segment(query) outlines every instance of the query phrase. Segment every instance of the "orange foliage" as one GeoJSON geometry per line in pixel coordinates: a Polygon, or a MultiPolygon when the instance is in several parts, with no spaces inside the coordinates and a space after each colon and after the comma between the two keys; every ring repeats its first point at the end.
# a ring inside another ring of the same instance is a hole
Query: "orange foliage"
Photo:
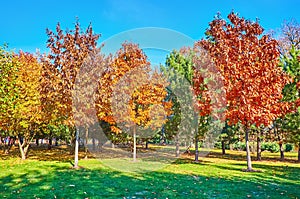
{"type": "Polygon", "coordinates": [[[201,40],[198,44],[208,51],[219,71],[222,74],[224,86],[226,91],[226,97],[227,105],[226,118],[232,123],[237,123],[238,121],[247,126],[253,124],[259,126],[263,124],[268,125],[276,118],[286,113],[289,109],[289,103],[281,102],[282,96],[282,88],[290,81],[288,77],[278,65],[279,58],[279,54],[277,41],[266,35],[261,36],[263,32],[263,28],[256,22],[251,22],[239,17],[233,13],[228,14],[229,24],[225,20],[217,18],[210,23],[210,28],[207,30],[208,40],[201,40]]]}
{"type": "Polygon", "coordinates": [[[151,127],[161,125],[165,122],[164,111],[169,115],[170,102],[163,102],[167,93],[165,89],[167,83],[157,71],[150,75],[150,64],[147,60],[146,56],[137,44],[125,43],[122,44],[122,48],[117,52],[111,63],[103,74],[99,81],[99,87],[96,105],[97,110],[97,114],[100,120],[104,120],[112,125],[111,130],[116,133],[121,133],[120,128],[117,127],[117,123],[126,123],[127,128],[133,125],[135,125],[151,127]],[[161,105],[163,108],[163,112],[161,108],[157,108],[161,105]],[[152,116],[155,115],[155,120],[152,116]]]}

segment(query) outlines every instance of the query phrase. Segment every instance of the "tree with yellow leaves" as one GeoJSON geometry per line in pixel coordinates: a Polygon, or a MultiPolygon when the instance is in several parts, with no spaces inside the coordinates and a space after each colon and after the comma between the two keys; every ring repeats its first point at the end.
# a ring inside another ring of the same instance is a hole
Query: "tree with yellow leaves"
{"type": "Polygon", "coordinates": [[[9,134],[17,138],[22,160],[26,158],[30,144],[30,143],[35,136],[41,123],[42,117],[42,113],[40,97],[40,92],[41,66],[36,57],[32,54],[20,52],[18,55],[6,53],[3,55],[1,65],[1,86],[0,97],[2,101],[1,106],[1,111],[0,115],[1,121],[1,128],[9,132],[9,134]]]}
{"type": "Polygon", "coordinates": [[[98,99],[96,103],[98,118],[107,122],[111,125],[111,130],[116,133],[130,132],[133,142],[133,160],[136,161],[136,141],[137,137],[149,137],[153,136],[153,129],[161,127],[166,121],[166,116],[170,114],[171,102],[165,101],[167,93],[166,90],[167,82],[158,71],[151,72],[150,64],[147,60],[147,56],[142,51],[137,44],[127,43],[125,42],[113,58],[112,62],[104,72],[99,81],[98,99]]]}

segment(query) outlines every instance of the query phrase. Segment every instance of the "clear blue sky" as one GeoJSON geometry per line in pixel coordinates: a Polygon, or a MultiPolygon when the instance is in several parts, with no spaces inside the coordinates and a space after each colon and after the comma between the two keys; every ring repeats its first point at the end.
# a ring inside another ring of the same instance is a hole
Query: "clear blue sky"
{"type": "Polygon", "coordinates": [[[52,0],[48,1],[36,0],[17,0],[11,1],[7,0],[1,2],[1,9],[0,16],[1,20],[0,31],[0,44],[7,43],[11,49],[35,52],[36,47],[43,52],[46,51],[46,43],[47,37],[45,33],[46,28],[54,29],[57,22],[60,22],[63,28],[68,28],[73,29],[76,16],[79,17],[82,27],[87,27],[91,21],[95,32],[101,34],[100,42],[118,33],[135,28],[150,27],[157,27],[166,28],[178,31],[190,37],[195,40],[202,38],[203,34],[209,23],[217,12],[221,12],[222,17],[225,18],[229,12],[233,10],[247,19],[254,20],[258,17],[262,26],[267,30],[280,28],[283,21],[294,18],[300,23],[300,0],[205,0],[190,1],[170,0],[97,0],[92,1],[62,0],[52,0]]]}

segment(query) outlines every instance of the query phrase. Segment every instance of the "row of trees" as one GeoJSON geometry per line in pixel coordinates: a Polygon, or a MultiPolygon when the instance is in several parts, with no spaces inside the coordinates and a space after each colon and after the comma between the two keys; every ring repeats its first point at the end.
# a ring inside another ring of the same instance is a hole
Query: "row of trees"
{"type": "MultiPolygon", "coordinates": [[[[229,129],[239,125],[245,134],[248,167],[246,171],[252,171],[249,143],[249,132],[255,129],[259,140],[266,128],[276,129],[285,136],[280,137],[280,141],[287,140],[300,145],[299,122],[299,39],[296,29],[300,27],[295,23],[286,25],[282,32],[282,37],[279,41],[272,38],[270,34],[263,34],[264,30],[257,21],[253,22],[240,17],[234,13],[230,13],[227,21],[219,15],[210,23],[206,33],[206,38],[196,42],[192,48],[183,48],[179,51],[174,51],[167,57],[166,62],[159,70],[152,71],[146,55],[137,44],[124,42],[119,51],[112,55],[101,54],[101,47],[97,49],[97,41],[101,35],[94,34],[91,25],[84,32],[80,28],[80,24],[76,22],[74,30],[63,31],[58,23],[55,32],[47,29],[49,54],[39,56],[21,52],[17,54],[8,51],[5,47],[0,49],[0,111],[0,125],[2,137],[9,136],[17,137],[22,158],[25,159],[31,140],[39,136],[46,137],[70,137],[78,148],[78,129],[84,128],[87,136],[90,127],[99,122],[109,127],[105,133],[109,138],[124,137],[133,141],[133,158],[136,159],[136,146],[137,130],[143,133],[147,129],[160,129],[163,125],[163,132],[170,138],[179,139],[179,135],[192,138],[195,142],[196,152],[194,160],[198,161],[198,142],[206,133],[215,134],[208,130],[215,121],[226,123],[221,135],[221,140],[230,137],[232,133],[229,129]],[[180,99],[176,95],[180,89],[192,93],[180,99]],[[187,123],[182,125],[183,113],[187,123]],[[188,82],[187,86],[182,82],[188,82]]],[[[148,138],[153,136],[146,133],[148,138]]]]}

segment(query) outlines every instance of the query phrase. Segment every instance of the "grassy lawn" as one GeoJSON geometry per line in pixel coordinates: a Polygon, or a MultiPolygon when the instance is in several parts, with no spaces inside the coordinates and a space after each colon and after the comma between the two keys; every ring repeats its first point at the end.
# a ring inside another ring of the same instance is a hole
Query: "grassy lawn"
{"type": "Polygon", "coordinates": [[[291,153],[287,154],[288,160],[284,162],[276,161],[274,154],[263,153],[263,157],[269,157],[260,162],[254,161],[252,166],[262,172],[250,173],[241,171],[246,167],[244,152],[228,151],[228,155],[222,156],[218,150],[213,151],[198,163],[192,161],[192,155],[183,157],[170,165],[159,170],[146,173],[127,173],[114,170],[103,166],[99,160],[95,159],[80,160],[80,164],[81,168],[77,170],[72,169],[67,157],[63,158],[63,155],[59,155],[57,151],[53,150],[49,152],[39,153],[41,158],[37,158],[37,154],[32,152],[33,154],[28,160],[22,161],[15,157],[11,158],[1,158],[0,163],[0,194],[1,198],[100,198],[282,198],[300,198],[300,164],[295,163],[296,153],[291,153]],[[43,156],[47,157],[47,153],[52,153],[52,160],[46,160],[43,156]]]}

